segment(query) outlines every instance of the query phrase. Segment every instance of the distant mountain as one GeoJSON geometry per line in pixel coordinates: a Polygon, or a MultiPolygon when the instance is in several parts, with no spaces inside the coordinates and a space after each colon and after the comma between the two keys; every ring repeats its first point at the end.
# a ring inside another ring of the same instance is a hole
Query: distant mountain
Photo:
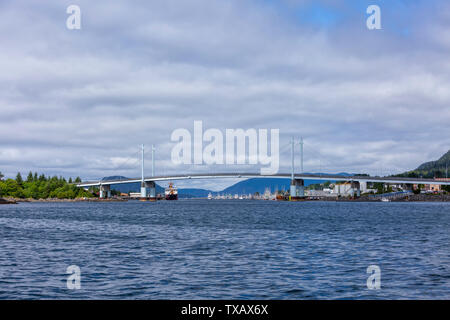
{"type": "MultiPolygon", "coordinates": [[[[111,189],[125,193],[136,192],[140,192],[141,185],[140,182],[133,182],[135,183],[117,184],[113,184],[111,185],[111,189]]],[[[129,178],[122,176],[109,176],[101,179],[101,181],[121,180],[125,180],[129,179],[129,178]]],[[[162,193],[164,192],[164,188],[156,184],[156,193],[162,193]]]]}
{"type": "Polygon", "coordinates": [[[290,186],[290,179],[270,178],[251,178],[237,183],[225,189],[218,193],[231,194],[253,194],[257,192],[263,194],[266,188],[270,188],[273,193],[275,189],[280,190],[289,190],[290,186]]]}
{"type": "Polygon", "coordinates": [[[210,190],[203,189],[187,188],[182,188],[178,189],[179,198],[206,198],[210,192],[212,194],[216,194],[216,193],[210,190]]]}
{"type": "Polygon", "coordinates": [[[450,149],[449,151],[442,156],[442,157],[435,161],[426,162],[419,166],[416,170],[430,171],[434,170],[435,171],[440,170],[444,170],[446,169],[446,165],[450,164],[450,149]]]}
{"type": "Polygon", "coordinates": [[[403,173],[395,176],[408,177],[412,177],[435,178],[439,178],[446,177],[446,166],[450,166],[450,150],[437,160],[435,161],[430,161],[422,164],[414,170],[403,173]]]}
{"type": "MultiPolygon", "coordinates": [[[[119,191],[123,193],[136,192],[140,192],[141,185],[140,182],[133,182],[135,183],[115,184],[111,185],[111,189],[119,191]]],[[[156,193],[164,193],[164,188],[156,184],[156,193]]]]}
{"type": "MultiPolygon", "coordinates": [[[[225,189],[218,193],[231,194],[253,194],[257,192],[261,194],[264,193],[266,188],[268,188],[273,192],[280,190],[286,190],[286,191],[290,189],[290,184],[291,180],[288,178],[252,178],[237,183],[225,189]]],[[[304,183],[306,187],[312,184],[317,184],[325,182],[324,180],[305,180],[304,183]]],[[[348,175],[346,174],[340,174],[343,175],[348,175]]]]}

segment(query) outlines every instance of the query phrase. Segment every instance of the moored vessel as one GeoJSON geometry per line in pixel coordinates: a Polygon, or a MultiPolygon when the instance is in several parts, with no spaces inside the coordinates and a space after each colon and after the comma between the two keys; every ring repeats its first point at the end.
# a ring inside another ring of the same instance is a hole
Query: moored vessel
{"type": "Polygon", "coordinates": [[[173,183],[171,181],[169,184],[169,187],[165,189],[165,199],[168,200],[178,200],[178,192],[177,188],[173,187],[173,183]]]}

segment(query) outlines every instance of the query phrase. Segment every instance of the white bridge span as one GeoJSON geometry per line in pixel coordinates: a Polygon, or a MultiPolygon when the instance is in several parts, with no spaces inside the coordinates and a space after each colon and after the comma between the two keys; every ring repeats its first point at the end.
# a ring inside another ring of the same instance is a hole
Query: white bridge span
{"type": "MultiPolygon", "coordinates": [[[[256,173],[217,173],[213,174],[192,174],[182,175],[154,176],[150,177],[119,180],[108,180],[88,181],[77,184],[78,187],[86,187],[106,185],[124,184],[128,183],[145,182],[172,181],[195,179],[211,179],[240,178],[244,179],[253,178],[292,178],[292,174],[288,173],[281,173],[274,175],[263,175],[256,173]]],[[[354,176],[305,174],[294,174],[294,180],[312,180],[335,181],[375,182],[397,184],[423,184],[427,185],[431,184],[436,185],[450,185],[450,181],[443,181],[432,179],[411,178],[393,177],[354,176]]]]}
{"type": "MultiPolygon", "coordinates": [[[[444,185],[450,185],[450,181],[442,181],[431,179],[408,178],[392,177],[374,177],[363,175],[346,176],[342,175],[312,174],[299,173],[295,174],[294,165],[294,139],[291,139],[291,173],[280,173],[273,175],[265,175],[257,173],[214,173],[192,174],[187,174],[160,176],[154,176],[154,153],[155,149],[152,145],[152,177],[144,177],[144,145],[142,145],[142,157],[141,178],[114,180],[103,180],[83,182],[76,185],[79,187],[100,187],[100,197],[109,196],[111,192],[110,185],[133,183],[141,183],[141,197],[146,198],[148,197],[152,199],[156,198],[156,182],[161,181],[171,181],[195,179],[222,179],[231,178],[235,179],[240,178],[244,179],[253,178],[291,178],[290,192],[291,198],[300,198],[304,196],[304,180],[346,181],[351,182],[352,186],[352,191],[356,189],[357,197],[360,193],[360,184],[364,182],[376,182],[394,184],[403,184],[407,185],[420,184],[431,185],[429,184],[444,185]]],[[[301,167],[303,171],[303,151],[301,151],[301,167]]]]}

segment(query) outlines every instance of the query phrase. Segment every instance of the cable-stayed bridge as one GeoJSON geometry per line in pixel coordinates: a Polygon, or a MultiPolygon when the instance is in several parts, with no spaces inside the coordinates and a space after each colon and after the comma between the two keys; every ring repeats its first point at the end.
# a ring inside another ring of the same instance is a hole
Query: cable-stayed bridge
{"type": "Polygon", "coordinates": [[[156,198],[156,189],[155,182],[166,181],[174,181],[196,179],[221,179],[232,178],[236,179],[261,178],[291,178],[291,195],[300,198],[304,196],[304,180],[313,180],[334,181],[351,182],[356,196],[360,196],[360,184],[364,182],[375,182],[389,184],[399,184],[412,187],[412,185],[426,184],[441,185],[450,185],[450,181],[442,181],[431,179],[411,178],[389,177],[353,176],[314,174],[294,174],[292,180],[292,173],[281,173],[273,175],[263,175],[255,173],[205,173],[201,174],[185,174],[161,176],[156,176],[132,179],[110,180],[88,181],[77,184],[77,186],[86,188],[89,187],[100,187],[100,197],[107,197],[110,191],[110,185],[133,183],[141,182],[141,197],[146,198],[156,198]]]}
{"type": "MultiPolygon", "coordinates": [[[[255,173],[241,172],[211,173],[198,173],[194,174],[190,173],[166,175],[155,175],[155,149],[152,145],[152,176],[148,177],[144,177],[144,147],[142,144],[141,173],[141,177],[132,179],[106,180],[101,179],[94,181],[88,181],[76,184],[77,186],[85,188],[94,187],[100,187],[100,197],[110,197],[111,185],[134,183],[141,183],[141,197],[152,200],[156,199],[156,182],[165,181],[170,181],[208,179],[224,179],[229,178],[238,179],[261,178],[290,178],[291,182],[290,191],[291,199],[296,200],[304,197],[304,180],[319,180],[328,181],[351,182],[352,195],[360,196],[360,187],[361,183],[377,183],[403,185],[405,189],[412,190],[412,185],[450,185],[450,181],[446,179],[439,180],[433,179],[398,177],[384,177],[364,175],[346,175],[324,174],[295,173],[294,168],[294,141],[292,138],[291,143],[291,155],[292,161],[290,173],[279,173],[268,175],[255,173]]],[[[303,140],[301,140],[301,167],[303,170],[303,140]]]]}

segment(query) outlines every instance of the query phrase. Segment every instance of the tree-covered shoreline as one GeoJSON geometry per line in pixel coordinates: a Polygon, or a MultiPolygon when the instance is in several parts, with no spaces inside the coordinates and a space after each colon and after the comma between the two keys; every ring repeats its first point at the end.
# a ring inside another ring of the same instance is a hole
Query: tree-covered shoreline
{"type": "Polygon", "coordinates": [[[82,182],[78,176],[74,181],[70,177],[67,181],[64,177],[50,176],[47,177],[43,174],[34,173],[30,172],[25,180],[23,179],[21,174],[19,172],[15,179],[4,179],[4,176],[0,173],[0,197],[9,197],[19,199],[51,199],[49,198],[60,199],[93,198],[95,194],[78,187],[74,183],[82,182]]]}

